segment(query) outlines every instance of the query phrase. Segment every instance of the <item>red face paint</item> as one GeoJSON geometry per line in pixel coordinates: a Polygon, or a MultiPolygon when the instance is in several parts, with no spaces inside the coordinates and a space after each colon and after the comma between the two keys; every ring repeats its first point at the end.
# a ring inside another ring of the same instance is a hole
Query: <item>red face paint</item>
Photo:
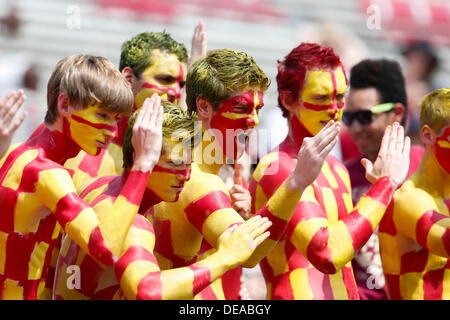
{"type": "Polygon", "coordinates": [[[446,127],[441,136],[437,137],[435,144],[435,152],[436,158],[439,164],[447,173],[448,174],[450,174],[450,127],[446,127]]]}
{"type": "Polygon", "coordinates": [[[183,68],[181,64],[179,66],[179,73],[176,84],[173,86],[163,86],[156,84],[147,82],[142,85],[142,88],[154,89],[156,91],[161,95],[163,93],[167,93],[168,97],[168,100],[173,103],[175,103],[175,101],[180,99],[181,95],[181,81],[182,83],[184,77],[183,68]]]}
{"type": "Polygon", "coordinates": [[[222,136],[222,150],[227,158],[236,160],[241,156],[244,146],[238,140],[238,136],[248,130],[257,126],[259,122],[258,117],[258,112],[263,106],[263,95],[261,91],[252,89],[237,95],[223,102],[213,116],[210,124],[211,128],[219,131],[222,136]]]}

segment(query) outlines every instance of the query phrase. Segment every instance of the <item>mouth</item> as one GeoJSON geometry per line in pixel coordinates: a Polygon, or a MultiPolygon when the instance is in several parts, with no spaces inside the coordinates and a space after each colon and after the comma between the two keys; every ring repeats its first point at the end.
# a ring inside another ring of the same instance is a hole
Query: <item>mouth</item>
{"type": "Polygon", "coordinates": [[[180,192],[183,190],[184,185],[178,185],[176,186],[171,186],[172,189],[179,193],[180,192]]]}

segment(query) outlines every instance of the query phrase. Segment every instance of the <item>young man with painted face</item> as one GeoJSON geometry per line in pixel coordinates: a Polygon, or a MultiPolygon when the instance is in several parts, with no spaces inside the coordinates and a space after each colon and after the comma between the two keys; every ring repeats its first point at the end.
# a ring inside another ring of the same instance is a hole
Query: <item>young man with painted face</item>
{"type": "MultiPolygon", "coordinates": [[[[122,47],[119,70],[131,86],[134,97],[133,111],[142,107],[145,99],[151,97],[154,92],[160,95],[163,101],[169,101],[177,104],[181,95],[181,89],[184,85],[186,69],[187,53],[185,46],[173,40],[169,34],[164,32],[144,32],[125,42],[122,47]]],[[[108,147],[97,156],[93,156],[83,152],[66,162],[65,167],[73,173],[73,180],[77,188],[85,181],[89,179],[109,175],[120,175],[123,169],[122,154],[122,148],[125,132],[127,127],[128,117],[124,116],[117,121],[118,133],[112,140],[108,147]]]]}
{"type": "MultiPolygon", "coordinates": [[[[231,200],[226,186],[217,174],[227,160],[237,160],[245,147],[236,136],[252,129],[258,124],[258,113],[263,105],[263,95],[269,84],[269,80],[251,57],[244,53],[226,49],[209,51],[206,57],[195,62],[189,70],[186,85],[188,110],[196,111],[202,124],[203,134],[202,143],[194,151],[191,179],[187,181],[178,201],[173,203],[161,203],[155,206],[153,220],[155,230],[157,259],[162,269],[168,269],[186,266],[200,259],[200,253],[212,247],[217,249],[217,240],[221,233],[233,224],[244,222],[243,218],[231,207],[231,200]]],[[[338,125],[331,123],[313,139],[306,141],[298,156],[300,165],[295,168],[257,215],[268,218],[272,222],[270,238],[266,239],[243,265],[253,267],[272,249],[282,234],[303,191],[315,178],[326,156],[336,142],[339,129],[338,125]]],[[[209,299],[225,299],[222,286],[220,281],[202,291],[198,298],[209,299]]]]}
{"type": "Polygon", "coordinates": [[[422,299],[445,300],[450,299],[450,156],[450,88],[436,90],[426,96],[421,103],[420,126],[421,139],[425,146],[425,152],[418,169],[396,192],[386,214],[380,224],[379,233],[381,258],[386,284],[389,299],[422,299]]]}
{"type": "Polygon", "coordinates": [[[100,221],[92,208],[78,196],[68,171],[61,166],[67,159],[76,155],[81,149],[92,155],[98,154],[116,132],[116,117],[131,112],[133,100],[132,93],[127,83],[111,62],[104,58],[85,55],[77,55],[62,59],[55,67],[48,84],[48,109],[43,127],[25,142],[12,148],[2,160],[0,171],[0,206],[2,210],[0,223],[0,299],[38,299],[45,292],[46,278],[53,251],[58,242],[61,229],[95,259],[108,266],[117,261],[127,234],[137,212],[135,204],[140,202],[151,170],[157,161],[160,152],[157,148],[158,134],[148,123],[148,118],[162,118],[162,112],[156,108],[146,107],[134,129],[135,138],[133,142],[136,152],[135,162],[120,195],[114,203],[109,216],[100,221]]]}
{"type": "MultiPolygon", "coordinates": [[[[351,191],[348,173],[344,165],[331,155],[327,157],[317,178],[304,192],[300,200],[296,204],[296,208],[282,239],[260,264],[268,289],[268,299],[358,299],[358,294],[350,262],[356,251],[364,245],[381,219],[394,191],[406,176],[409,151],[409,138],[404,139],[402,126],[395,124],[386,130],[379,156],[373,165],[370,161],[365,162],[367,176],[374,185],[353,209],[351,198],[351,191]]],[[[288,120],[289,134],[276,150],[262,158],[255,171],[250,186],[254,213],[262,207],[296,166],[301,166],[301,162],[296,160],[297,153],[304,140],[317,135],[329,121],[340,121],[343,109],[347,83],[343,67],[332,49],[309,43],[303,43],[294,49],[279,63],[277,77],[279,96],[279,106],[288,120]],[[270,170],[273,166],[280,168],[274,174],[270,170]]]]}
{"type": "MultiPolygon", "coordinates": [[[[353,203],[355,206],[359,199],[370,189],[371,184],[365,177],[365,170],[361,162],[364,157],[375,163],[386,127],[396,122],[405,125],[407,114],[407,100],[405,83],[400,66],[396,61],[384,59],[372,60],[368,59],[360,62],[351,69],[350,80],[350,90],[343,115],[343,122],[347,125],[349,133],[361,151],[362,156],[346,164],[350,176],[353,203]]],[[[356,281],[361,299],[367,300],[378,299],[386,299],[387,297],[383,284],[384,280],[379,252],[378,230],[377,228],[364,247],[355,254],[355,258],[352,262],[356,281]]],[[[410,153],[410,163],[407,178],[416,170],[421,160],[424,149],[420,146],[412,146],[410,153]]]]}
{"type": "MultiPolygon", "coordinates": [[[[194,123],[197,118],[192,113],[188,113],[173,104],[164,103],[163,140],[161,155],[149,178],[142,202],[138,204],[141,215],[137,215],[128,234],[120,257],[114,266],[105,266],[97,262],[68,237],[64,238],[57,266],[54,291],[54,299],[97,299],[108,300],[114,298],[141,299],[189,299],[227,270],[236,266],[245,261],[251,254],[256,246],[269,236],[263,232],[271,225],[267,219],[256,219],[227,230],[219,239],[218,251],[201,261],[185,267],[161,272],[153,252],[155,239],[152,223],[145,217],[159,201],[175,202],[184,185],[190,176],[191,149],[196,141],[194,137],[196,129],[194,123]],[[72,273],[66,271],[74,265],[79,267],[79,283],[75,288],[68,287],[72,273]]],[[[125,135],[123,151],[124,155],[124,171],[121,176],[107,176],[94,180],[84,187],[80,194],[87,202],[91,204],[100,218],[106,216],[124,184],[133,164],[132,128],[136,115],[129,119],[129,126],[125,135]]]]}

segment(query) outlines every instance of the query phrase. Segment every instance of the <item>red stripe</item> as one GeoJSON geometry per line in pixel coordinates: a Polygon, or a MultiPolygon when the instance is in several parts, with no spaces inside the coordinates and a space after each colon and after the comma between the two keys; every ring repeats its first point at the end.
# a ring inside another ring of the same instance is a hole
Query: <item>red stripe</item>
{"type": "Polygon", "coordinates": [[[444,273],[445,269],[443,268],[426,272],[423,277],[423,281],[424,300],[442,300],[444,273]]]}
{"type": "Polygon", "coordinates": [[[207,285],[211,283],[212,277],[212,276],[211,272],[209,268],[202,267],[198,267],[194,265],[187,266],[192,270],[194,274],[193,287],[193,294],[195,295],[200,291],[207,285]]]}
{"type": "Polygon", "coordinates": [[[377,180],[365,195],[369,197],[380,202],[385,206],[387,206],[391,200],[394,192],[397,186],[394,180],[386,176],[377,180]]]}
{"type": "Polygon", "coordinates": [[[230,200],[229,196],[225,193],[221,191],[215,190],[188,205],[185,209],[186,215],[191,224],[195,226],[201,233],[202,231],[203,224],[209,215],[218,210],[226,208],[231,208],[230,200]]]}
{"type": "Polygon", "coordinates": [[[28,268],[31,255],[36,244],[37,243],[33,240],[25,237],[15,233],[11,233],[13,234],[9,234],[6,243],[6,257],[4,273],[7,277],[17,281],[22,280],[28,279],[28,268]]]}
{"type": "Polygon", "coordinates": [[[111,132],[116,133],[117,128],[116,126],[100,123],[94,123],[87,120],[79,116],[72,114],[71,117],[74,121],[85,124],[100,130],[105,129],[111,132]]]}
{"type": "Polygon", "coordinates": [[[238,300],[241,298],[239,293],[241,288],[241,281],[242,267],[238,267],[228,271],[221,277],[222,281],[222,285],[223,291],[225,298],[225,300],[238,300]]]}
{"type": "MultiPolygon", "coordinates": [[[[439,214],[439,213],[432,210],[428,210],[430,211],[425,212],[419,220],[418,220],[416,228],[416,238],[418,243],[424,248],[428,249],[427,242],[427,238],[430,230],[433,225],[437,222],[443,219],[449,217],[439,214]]],[[[445,246],[445,241],[444,244],[445,246]]]]}
{"type": "Polygon", "coordinates": [[[400,276],[398,275],[384,274],[388,296],[390,300],[403,300],[400,293],[400,279],[399,281],[400,276]]]}
{"type": "Polygon", "coordinates": [[[307,268],[308,280],[308,285],[311,290],[313,294],[312,300],[335,300],[331,285],[329,275],[321,272],[314,268],[307,268]]]}
{"type": "Polygon", "coordinates": [[[80,279],[81,277],[80,285],[80,289],[77,289],[77,291],[84,295],[92,298],[94,295],[96,290],[99,285],[99,281],[101,277],[105,272],[105,269],[93,259],[89,256],[85,256],[80,266],[80,279]]]}
{"type": "Polygon", "coordinates": [[[427,262],[429,253],[427,250],[423,249],[419,251],[414,251],[408,252],[403,254],[401,258],[401,274],[403,274],[411,272],[423,272],[425,269],[427,262]]]}
{"type": "Polygon", "coordinates": [[[395,203],[395,201],[391,201],[380,223],[379,230],[380,233],[386,233],[390,235],[394,236],[398,233],[397,232],[393,218],[394,209],[395,203]]]}
{"type": "Polygon", "coordinates": [[[137,292],[137,300],[162,300],[162,284],[160,276],[162,274],[159,272],[151,272],[140,281],[138,285],[137,292]]]}
{"type": "Polygon", "coordinates": [[[289,267],[289,270],[300,269],[304,269],[308,268],[310,264],[309,262],[302,254],[292,243],[291,241],[287,241],[286,240],[284,249],[287,260],[287,263],[289,267]]]}
{"type": "Polygon", "coordinates": [[[102,263],[108,265],[113,265],[114,261],[112,254],[108,249],[105,244],[104,240],[101,234],[99,227],[97,226],[92,230],[89,241],[88,246],[89,253],[98,260],[102,263]]]}
{"type": "Polygon", "coordinates": [[[343,278],[349,299],[350,300],[360,300],[360,299],[357,287],[352,270],[351,268],[345,266],[340,270],[342,270],[343,278]]]}
{"type": "Polygon", "coordinates": [[[218,298],[214,292],[211,286],[212,285],[209,285],[199,293],[198,292],[198,296],[202,299],[200,300],[218,300],[218,298]]]}
{"type": "Polygon", "coordinates": [[[11,189],[0,186],[0,201],[1,205],[0,224],[0,230],[7,233],[10,233],[14,231],[14,219],[15,215],[14,213],[16,206],[17,202],[18,194],[17,192],[11,189]]]}
{"type": "Polygon", "coordinates": [[[68,193],[59,200],[56,205],[55,216],[58,221],[65,231],[66,224],[74,220],[82,210],[89,206],[74,193],[68,193]]]}
{"type": "Polygon", "coordinates": [[[141,246],[134,245],[136,246],[130,246],[126,251],[115,264],[115,272],[118,280],[120,281],[127,267],[134,261],[143,260],[151,262],[158,266],[158,263],[154,255],[147,249],[141,246]]]}
{"type": "Polygon", "coordinates": [[[450,256],[450,229],[447,227],[446,231],[445,231],[443,236],[442,239],[444,246],[444,247],[446,250],[448,256],[450,256]]]}
{"type": "Polygon", "coordinates": [[[352,244],[355,252],[359,250],[369,239],[373,232],[373,227],[370,221],[366,217],[362,215],[356,210],[342,220],[341,220],[346,226],[352,239],[352,244]]]}
{"type": "Polygon", "coordinates": [[[152,224],[144,217],[140,215],[137,215],[132,224],[132,226],[136,227],[136,228],[145,230],[153,234],[154,234],[154,230],[152,224]]]}
{"type": "Polygon", "coordinates": [[[337,108],[338,109],[342,109],[344,105],[344,103],[339,102],[341,103],[322,105],[318,105],[305,102],[303,102],[303,106],[307,109],[318,111],[333,110],[337,108]]]}
{"type": "Polygon", "coordinates": [[[270,234],[269,238],[275,241],[278,241],[284,234],[288,225],[288,221],[285,220],[277,217],[270,212],[267,204],[257,212],[257,215],[259,215],[262,217],[267,217],[272,223],[272,224],[269,228],[270,234]]]}
{"type": "Polygon", "coordinates": [[[154,226],[156,242],[155,243],[155,251],[167,258],[172,260],[173,264],[174,263],[173,259],[174,255],[172,244],[171,225],[171,220],[162,220],[156,217],[153,222],[154,226]]]}
{"type": "Polygon", "coordinates": [[[85,153],[83,158],[81,162],[79,163],[78,170],[80,170],[86,173],[90,176],[92,177],[96,177],[98,176],[98,172],[101,165],[107,149],[102,148],[99,154],[95,156],[85,153]]]}
{"type": "MultiPolygon", "coordinates": [[[[92,191],[110,183],[111,183],[111,181],[118,177],[116,176],[106,176],[96,179],[85,188],[80,194],[80,198],[83,198],[92,191]]],[[[91,202],[91,206],[95,206],[92,204],[91,202]]]]}
{"type": "Polygon", "coordinates": [[[318,204],[311,201],[305,200],[301,200],[297,206],[289,222],[286,232],[287,237],[290,238],[296,227],[300,223],[311,218],[327,218],[326,213],[318,204]]]}
{"type": "Polygon", "coordinates": [[[329,234],[328,229],[324,228],[320,228],[315,234],[312,238],[307,248],[307,256],[309,261],[320,271],[324,273],[329,273],[334,274],[336,271],[336,269],[332,262],[332,254],[331,250],[328,246],[328,242],[329,234]]]}
{"type": "Polygon", "coordinates": [[[274,278],[272,282],[272,290],[271,299],[274,300],[294,300],[294,298],[291,281],[290,280],[289,273],[285,273],[275,278],[274,278]]]}
{"type": "Polygon", "coordinates": [[[150,171],[145,172],[133,170],[131,170],[127,178],[126,183],[122,189],[120,194],[127,199],[127,201],[138,206],[140,205],[150,175],[150,171]]]}

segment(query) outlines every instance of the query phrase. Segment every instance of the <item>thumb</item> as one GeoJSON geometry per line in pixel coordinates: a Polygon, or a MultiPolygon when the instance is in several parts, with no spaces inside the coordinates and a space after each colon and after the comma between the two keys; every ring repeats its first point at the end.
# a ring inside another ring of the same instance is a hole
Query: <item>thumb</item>
{"type": "Polygon", "coordinates": [[[369,160],[365,158],[361,159],[361,164],[365,169],[366,173],[372,172],[373,166],[372,162],[369,160]]]}

